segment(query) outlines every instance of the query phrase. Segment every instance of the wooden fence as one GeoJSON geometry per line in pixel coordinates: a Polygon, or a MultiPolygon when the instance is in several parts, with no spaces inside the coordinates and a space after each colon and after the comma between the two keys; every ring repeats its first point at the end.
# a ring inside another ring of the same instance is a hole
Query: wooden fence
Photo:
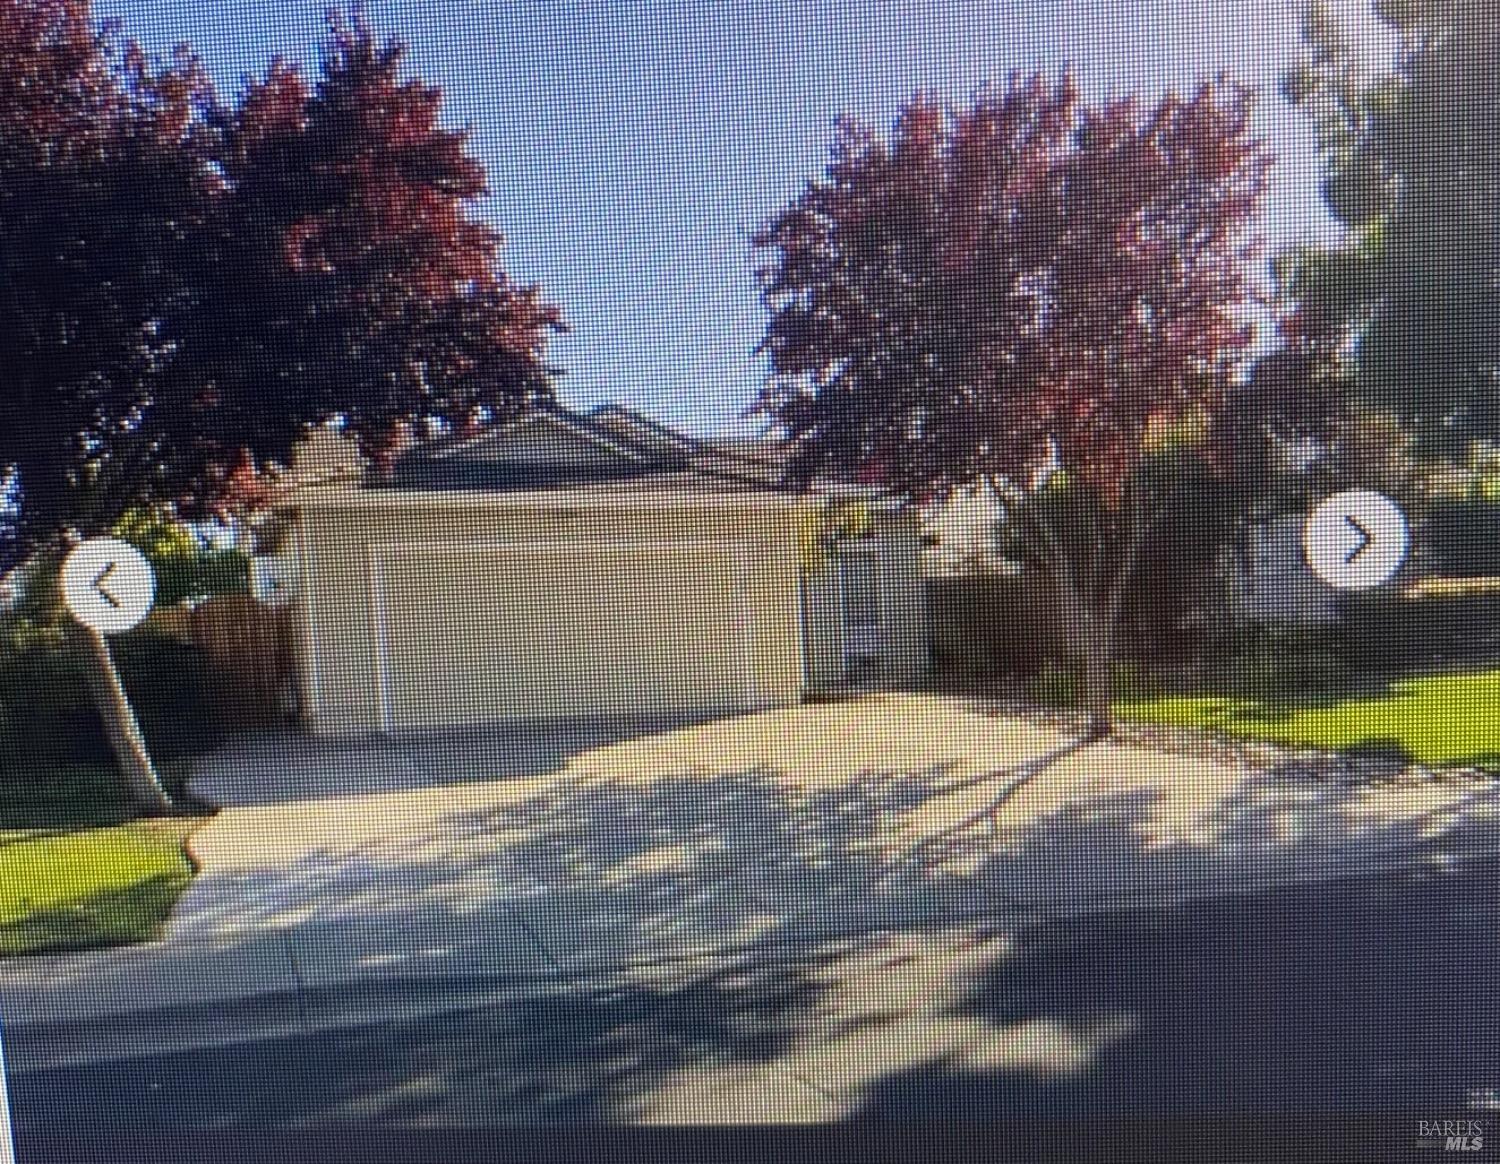
{"type": "Polygon", "coordinates": [[[1058,635],[1054,599],[1050,589],[1036,577],[987,577],[937,578],[927,581],[928,612],[934,666],[938,678],[1017,676],[1032,676],[1056,656],[1058,635]]]}
{"type": "MultiPolygon", "coordinates": [[[[1038,574],[936,578],[926,582],[932,653],[936,676],[958,679],[1026,678],[1065,661],[1064,630],[1052,586],[1038,574]]],[[[1182,623],[1182,597],[1160,572],[1140,575],[1132,589],[1119,635],[1120,658],[1146,663],[1176,665],[1192,657],[1198,643],[1194,632],[1182,623]]]]}
{"type": "Polygon", "coordinates": [[[215,596],[191,609],[179,608],[156,611],[151,618],[157,629],[194,644],[203,652],[215,677],[214,690],[208,694],[215,714],[228,730],[262,729],[286,722],[294,713],[294,633],[290,607],[268,605],[241,593],[215,596]]]}

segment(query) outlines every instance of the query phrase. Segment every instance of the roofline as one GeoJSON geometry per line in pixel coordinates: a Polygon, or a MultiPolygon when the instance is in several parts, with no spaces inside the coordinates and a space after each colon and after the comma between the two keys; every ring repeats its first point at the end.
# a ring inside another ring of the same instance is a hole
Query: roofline
{"type": "MultiPolygon", "coordinates": [[[[377,509],[403,504],[424,504],[439,508],[485,509],[534,507],[539,508],[577,509],[581,505],[602,509],[638,509],[647,495],[642,491],[622,493],[585,493],[569,488],[499,491],[386,487],[380,490],[352,489],[331,489],[320,495],[306,494],[288,498],[277,508],[323,510],[377,509]]],[[[697,508],[742,508],[773,501],[790,503],[806,499],[795,494],[751,491],[723,495],[701,494],[695,496],[669,487],[649,494],[651,504],[697,508]]]]}
{"type": "MultiPolygon", "coordinates": [[[[862,498],[828,488],[799,490],[763,486],[729,494],[695,493],[673,486],[616,492],[584,486],[508,490],[450,489],[391,486],[373,489],[353,484],[326,484],[303,487],[277,502],[274,509],[365,509],[421,501],[438,507],[451,506],[473,509],[536,506],[547,508],[576,508],[580,503],[599,508],[635,508],[648,498],[652,504],[679,505],[692,508],[732,508],[769,502],[790,504],[834,500],[858,500],[862,498]]],[[[879,513],[901,510],[903,502],[895,497],[864,497],[879,513]]]]}
{"type": "Polygon", "coordinates": [[[597,423],[594,419],[603,415],[614,414],[648,429],[656,435],[671,442],[685,451],[703,451],[705,447],[704,443],[698,439],[675,429],[619,402],[606,402],[596,406],[585,415],[586,420],[597,423]]]}
{"type": "MultiPolygon", "coordinates": [[[[618,402],[604,402],[585,414],[552,401],[538,402],[514,419],[459,437],[442,437],[415,445],[400,459],[415,455],[435,468],[451,455],[510,430],[546,421],[641,468],[642,472],[682,472],[686,486],[646,487],[620,497],[625,505],[649,494],[657,502],[675,492],[692,494],[692,477],[706,483],[729,482],[745,489],[715,504],[736,504],[744,496],[862,500],[883,512],[902,508],[906,502],[865,485],[837,480],[815,481],[801,486],[789,483],[771,450],[729,449],[712,440],[687,436],[618,402]],[[613,414],[626,424],[638,424],[676,447],[669,452],[654,448],[643,439],[610,431],[597,416],[613,414]],[[752,465],[763,474],[749,472],[752,465]]],[[[496,488],[481,483],[424,485],[419,477],[400,484],[388,478],[381,480],[312,481],[295,487],[282,499],[289,507],[308,503],[316,507],[365,508],[376,502],[354,499],[370,493],[398,495],[428,494],[446,499],[445,503],[474,505],[491,498],[531,498],[534,505],[619,478],[613,475],[592,480],[559,481],[543,486],[525,484],[496,488]],[[322,488],[322,497],[307,491],[322,488]]],[[[605,493],[590,495],[589,504],[599,504],[605,493]]]]}
{"type": "Polygon", "coordinates": [[[408,452],[439,456],[444,456],[508,430],[512,431],[546,420],[559,424],[587,441],[643,464],[650,463],[644,450],[590,423],[586,416],[554,402],[546,402],[533,405],[516,418],[500,424],[488,426],[477,432],[446,443],[441,441],[414,445],[408,452]]]}

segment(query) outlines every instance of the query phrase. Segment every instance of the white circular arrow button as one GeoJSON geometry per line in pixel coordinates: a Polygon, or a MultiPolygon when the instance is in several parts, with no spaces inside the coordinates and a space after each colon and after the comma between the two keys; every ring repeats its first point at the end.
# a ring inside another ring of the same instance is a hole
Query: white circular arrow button
{"type": "Polygon", "coordinates": [[[1387,582],[1397,571],[1409,552],[1409,527],[1399,506],[1385,495],[1370,490],[1351,490],[1336,494],[1319,504],[1308,517],[1303,532],[1303,548],[1306,561],[1314,573],[1327,584],[1343,590],[1368,590],[1387,582]]]}
{"type": "Polygon", "coordinates": [[[102,537],[87,540],[74,547],[64,561],[61,573],[61,590],[68,609],[79,622],[102,633],[118,633],[134,627],[144,619],[152,607],[155,591],[154,571],[145,556],[132,545],[119,539],[102,537]]]}

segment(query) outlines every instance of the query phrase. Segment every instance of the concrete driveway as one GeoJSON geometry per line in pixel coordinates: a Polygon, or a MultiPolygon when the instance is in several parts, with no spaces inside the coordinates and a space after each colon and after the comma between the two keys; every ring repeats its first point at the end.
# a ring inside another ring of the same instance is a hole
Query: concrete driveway
{"type": "Polygon", "coordinates": [[[678,719],[591,718],[511,727],[437,733],[416,733],[341,741],[316,739],[293,732],[246,736],[197,761],[189,784],[197,797],[220,808],[264,807],[304,801],[410,791],[471,782],[542,775],[561,771],[577,756],[614,743],[689,727],[695,722],[678,719]]]}
{"type": "Polygon", "coordinates": [[[817,922],[856,922],[845,910],[830,915],[828,895],[854,889],[862,896],[908,900],[925,858],[911,851],[914,842],[996,798],[1019,776],[1071,747],[1067,736],[1020,721],[978,714],[961,701],[890,696],[840,704],[780,710],[693,725],[583,724],[546,731],[479,733],[335,746],[287,737],[247,744],[212,759],[190,785],[197,795],[234,804],[192,838],[201,873],[173,915],[173,935],[204,937],[239,931],[347,922],[383,927],[392,915],[458,929],[498,909],[522,916],[560,965],[664,950],[664,943],[737,944],[774,932],[800,933],[817,922]],[[304,798],[323,787],[343,794],[304,798]],[[919,858],[905,869],[900,854],[919,858]]]}
{"type": "Polygon", "coordinates": [[[543,731],[463,735],[336,747],[286,736],[213,757],[190,787],[231,805],[191,841],[202,872],[175,912],[171,929],[180,937],[339,922],[380,927],[392,917],[456,930],[496,909],[521,917],[560,966],[782,937],[822,936],[830,930],[986,915],[1000,909],[1065,911],[1175,898],[1184,894],[1354,872],[1388,856],[1440,858],[1490,845],[1500,815],[1494,781],[1413,781],[1357,786],[1297,769],[1269,770],[1112,743],[1084,745],[1056,729],[986,711],[962,699],[893,694],[681,726],[598,724],[543,731]],[[341,791],[312,800],[287,798],[326,787],[341,791]]]}
{"type": "Polygon", "coordinates": [[[1009,933],[1039,921],[1458,857],[1500,847],[1500,800],[1493,781],[1412,781],[1372,787],[1105,742],[1083,746],[1062,732],[946,697],[889,694],[685,726],[437,738],[341,748],[290,739],[262,741],[209,760],[192,787],[234,802],[191,840],[201,872],[175,909],[165,942],[121,951],[37,959],[0,969],[0,1012],[47,1021],[115,1009],[122,1013],[247,997],[278,999],[276,1012],[256,1015],[269,1029],[351,1017],[350,1007],[417,1007],[420,995],[467,985],[523,982],[535,989],[701,955],[780,950],[875,932],[920,932],[967,922],[1009,933]],[[288,791],[337,791],[315,799],[287,799],[288,791]]]}

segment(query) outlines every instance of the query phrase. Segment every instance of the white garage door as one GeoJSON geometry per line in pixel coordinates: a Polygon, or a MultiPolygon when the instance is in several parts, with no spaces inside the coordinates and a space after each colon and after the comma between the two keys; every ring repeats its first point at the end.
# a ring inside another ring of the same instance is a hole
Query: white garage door
{"type": "Polygon", "coordinates": [[[648,543],[485,543],[437,548],[408,545],[381,548],[372,558],[372,611],[380,662],[378,685],[384,725],[392,729],[450,726],[511,720],[596,715],[650,715],[746,708],[757,698],[750,671],[750,621],[745,612],[745,571],[756,555],[741,542],[680,541],[648,543]]]}

